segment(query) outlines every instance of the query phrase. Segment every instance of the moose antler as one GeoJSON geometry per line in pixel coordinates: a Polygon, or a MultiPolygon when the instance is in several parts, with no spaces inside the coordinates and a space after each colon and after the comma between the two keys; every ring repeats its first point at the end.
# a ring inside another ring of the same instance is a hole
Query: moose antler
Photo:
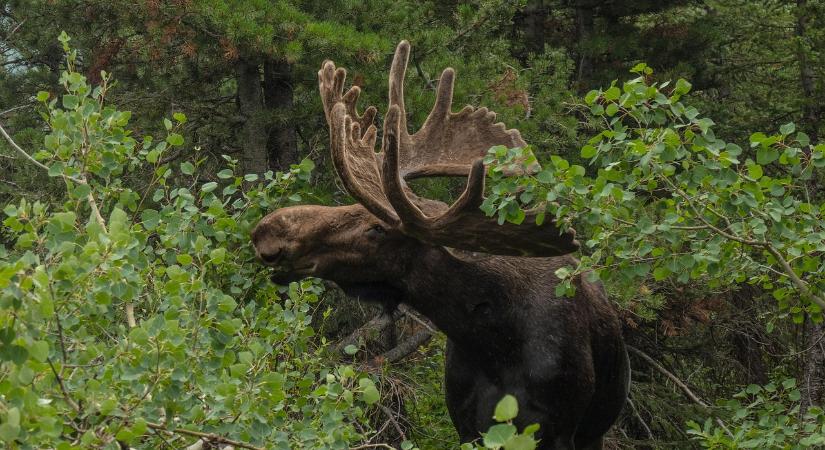
{"type": "MultiPolygon", "coordinates": [[[[347,191],[371,212],[389,224],[418,239],[432,244],[472,251],[504,255],[551,256],[569,253],[578,249],[574,231],[562,232],[552,224],[535,225],[535,212],[528,212],[523,225],[498,224],[495,218],[487,217],[478,209],[483,201],[485,172],[483,157],[491,146],[522,147],[526,145],[517,130],[509,130],[501,123],[494,123],[495,113],[483,108],[466,107],[456,114],[451,112],[454,72],[451,68],[444,69],[437,88],[436,102],[423,127],[412,136],[407,132],[403,90],[404,77],[409,55],[409,43],[403,40],[397,47],[390,72],[389,93],[389,110],[385,118],[382,153],[374,152],[377,129],[372,123],[375,113],[375,107],[368,107],[363,116],[357,115],[356,104],[361,89],[356,86],[343,93],[345,70],[326,60],[319,73],[319,86],[330,131],[333,163],[347,191]],[[469,176],[466,189],[452,206],[415,196],[407,187],[405,180],[427,176],[469,176]]],[[[527,169],[532,172],[539,168],[535,166],[527,169]]]]}

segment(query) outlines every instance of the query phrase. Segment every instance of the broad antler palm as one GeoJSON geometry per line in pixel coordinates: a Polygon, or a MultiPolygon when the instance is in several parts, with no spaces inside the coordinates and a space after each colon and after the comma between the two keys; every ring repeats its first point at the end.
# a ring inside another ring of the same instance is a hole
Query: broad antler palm
{"type": "Polygon", "coordinates": [[[522,147],[526,145],[517,130],[507,130],[503,123],[495,123],[495,113],[483,108],[466,107],[457,113],[451,113],[454,73],[450,67],[443,71],[438,86],[435,104],[423,126],[417,133],[410,135],[407,130],[403,86],[409,55],[409,43],[403,40],[397,47],[390,72],[389,89],[389,109],[385,117],[382,152],[375,153],[377,129],[372,123],[377,110],[371,106],[360,116],[355,109],[360,90],[356,85],[343,93],[346,71],[342,68],[336,68],[331,61],[325,61],[319,73],[319,87],[330,131],[333,163],[347,191],[372,213],[387,223],[422,241],[437,245],[471,251],[503,255],[536,256],[552,256],[570,253],[578,248],[573,229],[562,233],[554,224],[535,225],[535,212],[528,213],[522,225],[506,223],[500,226],[494,218],[485,216],[479,208],[484,199],[485,168],[482,161],[488,149],[493,146],[522,147]],[[404,181],[427,176],[469,176],[465,190],[453,205],[417,197],[406,185],[404,181]]]}

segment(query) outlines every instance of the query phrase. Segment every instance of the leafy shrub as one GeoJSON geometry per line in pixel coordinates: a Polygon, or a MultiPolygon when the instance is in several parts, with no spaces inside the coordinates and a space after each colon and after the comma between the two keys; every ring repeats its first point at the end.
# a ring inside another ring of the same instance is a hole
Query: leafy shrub
{"type": "Polygon", "coordinates": [[[825,204],[817,203],[810,192],[815,169],[825,167],[825,144],[813,143],[791,123],[781,126],[778,134],[753,133],[750,139],[751,152],[715,137],[714,122],[680,100],[692,87],[683,79],[673,84],[652,82],[652,69],[641,63],[632,70],[640,76],[622,84],[588,93],[583,106],[601,123],[601,131],[581,147],[581,158],[589,162],[590,169],[553,155],[539,174],[517,177],[504,177],[504,167],[528,165],[536,160],[530,148],[508,149],[502,146],[491,148],[485,162],[492,164],[490,194],[481,208],[489,215],[498,215],[499,221],[522,222],[527,208],[539,208],[538,222],[549,216],[565,227],[574,221],[584,229],[585,251],[577,267],[559,269],[556,274],[562,279],[557,294],[573,291],[573,276],[585,273],[613,284],[632,285],[642,279],[663,280],[669,278],[684,284],[702,278],[710,288],[745,282],[760,285],[773,294],[783,314],[800,324],[807,314],[820,323],[825,307],[825,266],[818,254],[825,250],[825,204]]]}
{"type": "Polygon", "coordinates": [[[704,448],[719,449],[757,448],[762,449],[791,449],[822,448],[825,444],[825,415],[821,408],[813,407],[808,409],[804,415],[800,414],[800,394],[794,379],[787,379],[778,384],[772,383],[763,386],[751,385],[735,395],[733,399],[721,402],[719,414],[724,417],[728,431],[709,418],[701,425],[695,422],[688,422],[689,432],[704,448]]]}
{"type": "Polygon", "coordinates": [[[61,40],[67,53],[67,68],[60,80],[66,93],[59,98],[44,91],[38,94],[49,129],[36,158],[49,174],[64,181],[67,193],[64,202],[51,205],[23,200],[5,207],[3,225],[14,244],[0,251],[0,439],[7,448],[120,448],[119,442],[136,448],[185,447],[199,439],[246,448],[347,448],[366,434],[364,409],[379,399],[374,381],[348,366],[333,366],[325,359],[310,324],[312,312],[318,308],[322,285],[310,280],[280,288],[270,284],[254,260],[248,230],[268,210],[299,201],[313,165],[307,160],[283,173],[244,176],[235,173],[236,161],[226,157],[226,167],[210,175],[204,157],[195,149],[193,157],[174,163],[184,142],[181,132],[187,118],[179,113],[164,121],[168,134],[160,141],[147,136],[136,139],[128,128],[130,114],[105,104],[112,82],[104,73],[102,85],[92,88],[75,68],[76,55],[63,34],[61,40]]]}

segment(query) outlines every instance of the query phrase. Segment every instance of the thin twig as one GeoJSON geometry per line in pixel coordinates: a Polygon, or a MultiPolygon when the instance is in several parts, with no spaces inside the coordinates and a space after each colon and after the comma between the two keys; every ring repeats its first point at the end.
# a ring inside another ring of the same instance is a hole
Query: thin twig
{"type": "MultiPolygon", "coordinates": [[[[711,406],[695,394],[686,384],[656,361],[651,357],[642,351],[634,347],[628,345],[626,347],[628,351],[638,356],[644,360],[650,365],[673,382],[678,387],[683,391],[688,398],[698,405],[710,412],[711,412],[711,406]]],[[[729,436],[733,436],[731,432],[727,427],[722,420],[716,417],[716,422],[729,436]]]]}
{"type": "MultiPolygon", "coordinates": [[[[42,169],[48,171],[49,167],[43,164],[35,159],[22,149],[11,137],[6,131],[0,123],[0,132],[3,136],[15,150],[31,162],[42,169]]],[[[82,182],[78,179],[70,176],[65,175],[65,177],[77,183],[82,182]]]]}
{"type": "Polygon", "coordinates": [[[652,431],[642,417],[640,413],[636,407],[633,401],[628,397],[627,401],[631,408],[637,420],[643,428],[647,435],[649,440],[653,440],[654,438],[652,431]]]}
{"type": "Polygon", "coordinates": [[[9,42],[12,36],[21,28],[23,24],[25,24],[28,19],[24,19],[19,23],[4,37],[4,41],[9,42]]]}
{"type": "Polygon", "coordinates": [[[381,443],[377,443],[373,444],[367,444],[354,447],[350,447],[350,449],[348,450],[361,450],[373,448],[381,448],[393,450],[397,450],[395,448],[387,444],[381,443]]]}
{"type": "Polygon", "coordinates": [[[72,399],[64,383],[62,378],[57,371],[52,362],[50,358],[47,358],[47,361],[57,381],[64,398],[69,405],[77,412],[81,412],[81,409],[78,403],[72,399]]]}
{"type": "Polygon", "coordinates": [[[32,106],[33,104],[31,103],[27,103],[29,104],[24,104],[13,107],[4,111],[0,112],[0,116],[3,116],[14,111],[27,108],[32,106]]]}
{"type": "Polygon", "coordinates": [[[206,441],[222,444],[226,444],[237,447],[253,450],[264,450],[264,448],[255,446],[251,444],[233,440],[216,434],[196,431],[179,428],[174,429],[170,429],[160,424],[150,422],[146,422],[147,426],[152,429],[166,432],[186,435],[199,438],[206,441]]]}
{"type": "MultiPolygon", "coordinates": [[[[710,229],[721,236],[726,238],[746,245],[763,248],[776,258],[779,264],[790,279],[793,284],[799,291],[804,296],[810,299],[825,310],[825,299],[811,291],[806,282],[799,278],[793,269],[777,248],[772,245],[769,241],[762,241],[747,239],[741,237],[727,232],[715,226],[706,220],[687,194],[671,182],[666,177],[662,177],[678,195],[683,198],[694,213],[697,219],[703,223],[710,229]]],[[[705,208],[710,211],[716,213],[711,208],[705,208]]]]}
{"type": "Polygon", "coordinates": [[[390,409],[384,405],[378,404],[379,409],[383,411],[398,433],[402,440],[407,440],[406,434],[403,430],[398,422],[395,418],[395,413],[390,409]]]}

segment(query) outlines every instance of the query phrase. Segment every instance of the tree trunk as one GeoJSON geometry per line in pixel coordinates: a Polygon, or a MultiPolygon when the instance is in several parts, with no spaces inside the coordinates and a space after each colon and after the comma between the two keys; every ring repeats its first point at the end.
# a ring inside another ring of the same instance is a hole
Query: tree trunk
{"type": "Polygon", "coordinates": [[[544,0],[530,0],[523,9],[517,11],[513,19],[513,24],[515,29],[520,31],[523,37],[521,41],[522,48],[515,52],[517,56],[522,63],[526,63],[530,54],[542,54],[547,40],[546,22],[550,13],[550,7],[546,5],[544,0]]]}
{"type": "Polygon", "coordinates": [[[293,117],[294,105],[292,79],[292,67],[284,60],[268,60],[264,65],[264,99],[267,109],[273,112],[267,139],[267,152],[270,170],[275,171],[288,169],[290,165],[299,162],[295,124],[292,119],[293,117]]]}
{"type": "MultiPolygon", "coordinates": [[[[764,339],[765,333],[762,321],[752,320],[748,318],[741,321],[735,322],[735,329],[731,335],[732,357],[745,369],[745,383],[763,385],[769,382],[768,370],[763,359],[763,350],[758,342],[764,339]]],[[[735,311],[740,312],[745,312],[744,316],[749,316],[753,309],[754,299],[757,293],[755,287],[744,284],[730,292],[730,301],[735,311]]]]}
{"type": "Polygon", "coordinates": [[[805,345],[808,350],[805,356],[807,360],[805,364],[803,379],[801,383],[802,397],[802,408],[803,412],[809,407],[814,406],[821,407],[825,406],[825,323],[814,324],[809,321],[808,334],[808,338],[805,345]]]}
{"type": "Polygon", "coordinates": [[[590,43],[592,37],[594,25],[594,11],[592,6],[581,2],[576,5],[575,11],[577,36],[577,56],[576,87],[581,93],[589,88],[589,81],[592,75],[593,67],[592,58],[587,47],[590,43]]]}
{"type": "Polygon", "coordinates": [[[797,0],[797,18],[796,31],[798,42],[797,56],[800,70],[800,82],[803,93],[803,123],[806,131],[814,144],[818,141],[818,133],[821,120],[821,99],[816,96],[815,89],[815,76],[809,60],[810,45],[806,42],[806,36],[811,13],[808,9],[807,0],[797,0]]]}
{"type": "Polygon", "coordinates": [[[240,115],[244,118],[244,123],[240,138],[240,146],[242,150],[241,162],[244,173],[252,173],[261,174],[268,170],[267,145],[268,134],[259,66],[258,64],[251,61],[241,59],[237,63],[237,98],[240,115]]]}

